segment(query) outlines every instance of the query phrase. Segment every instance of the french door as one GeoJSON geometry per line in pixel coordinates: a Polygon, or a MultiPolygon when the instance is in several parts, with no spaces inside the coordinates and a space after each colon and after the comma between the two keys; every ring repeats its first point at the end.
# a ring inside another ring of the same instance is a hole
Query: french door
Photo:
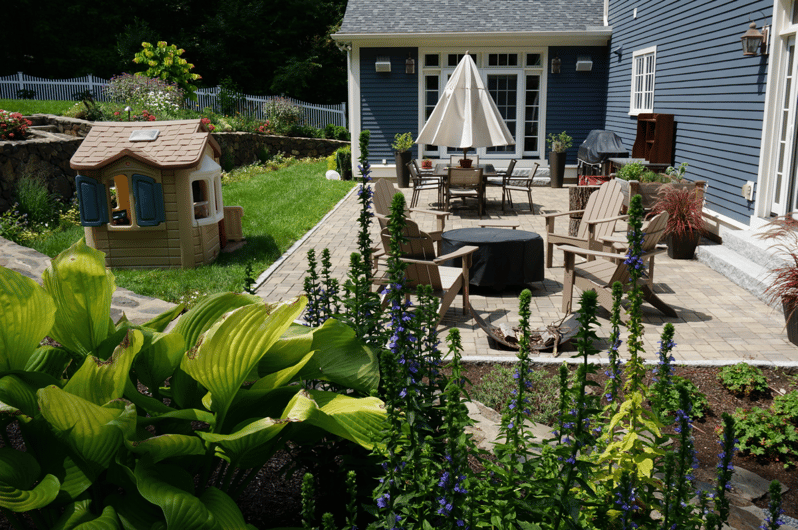
{"type": "Polygon", "coordinates": [[[796,159],[798,144],[796,136],[796,118],[798,102],[797,71],[798,63],[795,59],[795,35],[786,40],[786,53],[784,57],[785,75],[782,79],[782,97],[778,109],[779,117],[778,139],[776,164],[772,190],[771,213],[777,215],[781,215],[798,209],[798,166],[796,159]]]}

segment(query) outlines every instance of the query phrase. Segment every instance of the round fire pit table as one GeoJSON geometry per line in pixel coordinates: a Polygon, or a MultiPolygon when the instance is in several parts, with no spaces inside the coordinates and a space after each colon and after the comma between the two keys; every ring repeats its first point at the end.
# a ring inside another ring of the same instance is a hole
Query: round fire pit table
{"type": "MultiPolygon", "coordinates": [[[[544,240],[539,234],[527,231],[495,228],[464,228],[446,231],[442,235],[442,254],[448,254],[464,246],[471,245],[480,248],[472,256],[472,265],[469,270],[470,284],[481,287],[490,286],[499,291],[510,285],[521,285],[544,280],[544,240]]],[[[450,266],[461,267],[461,259],[455,259],[445,263],[450,266]]]]}

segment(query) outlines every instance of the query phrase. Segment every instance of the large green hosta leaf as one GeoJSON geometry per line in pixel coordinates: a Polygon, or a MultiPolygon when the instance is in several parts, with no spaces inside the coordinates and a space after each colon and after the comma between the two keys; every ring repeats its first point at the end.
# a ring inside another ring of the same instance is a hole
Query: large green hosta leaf
{"type": "Polygon", "coordinates": [[[43,346],[38,348],[33,352],[24,369],[27,372],[33,372],[46,373],[57,379],[61,379],[68,364],[72,357],[69,351],[62,348],[51,346],[43,346]]]}
{"type": "Polygon", "coordinates": [[[111,506],[106,506],[101,515],[97,516],[92,513],[89,509],[91,502],[90,500],[82,500],[68,505],[62,516],[56,523],[52,530],[117,530],[121,528],[115,509],[111,506]]]}
{"type": "Polygon", "coordinates": [[[4,404],[15,408],[27,416],[32,418],[38,413],[38,406],[36,398],[35,390],[15,375],[8,375],[0,379],[0,402],[4,404]]]}
{"type": "Polygon", "coordinates": [[[135,371],[140,381],[151,390],[156,392],[166,379],[170,377],[179,365],[186,348],[184,338],[178,333],[160,333],[143,328],[139,330],[144,334],[144,344],[135,361],[135,371]]]}
{"type": "Polygon", "coordinates": [[[376,397],[356,398],[330,392],[311,390],[306,391],[315,402],[318,408],[314,412],[305,422],[359,444],[368,449],[372,449],[386,425],[386,415],[383,402],[376,397]]]}
{"type": "Polygon", "coordinates": [[[48,474],[35,486],[41,472],[39,464],[35,458],[28,453],[15,450],[10,448],[2,447],[0,451],[0,507],[16,512],[24,512],[46,506],[55,499],[59,491],[60,483],[55,476],[48,474]]]}
{"type": "Polygon", "coordinates": [[[200,300],[185,314],[181,316],[173,330],[184,337],[187,349],[195,346],[198,338],[225,314],[241,307],[254,304],[263,305],[263,300],[257,296],[246,294],[228,292],[210,295],[200,300]]]}
{"type": "Polygon", "coordinates": [[[0,372],[24,369],[29,358],[40,342],[50,332],[55,320],[56,306],[52,299],[35,281],[5,267],[0,267],[0,372]]]}
{"type": "Polygon", "coordinates": [[[219,417],[217,427],[221,428],[224,417],[234,397],[247,377],[266,352],[304,308],[306,299],[302,298],[291,302],[278,305],[274,310],[260,305],[251,305],[240,308],[228,314],[221,320],[212,326],[208,331],[186,355],[181,362],[181,368],[203,386],[212,394],[213,410],[219,417]]]}
{"type": "Polygon", "coordinates": [[[276,372],[296,364],[303,357],[312,350],[313,336],[311,332],[313,329],[303,325],[292,323],[292,324],[261,360],[258,366],[259,375],[264,375],[276,372]]]}
{"type": "Polygon", "coordinates": [[[181,314],[185,308],[185,304],[182,303],[162,313],[141,326],[157,332],[163,332],[170,323],[181,314]]]}
{"type": "Polygon", "coordinates": [[[222,529],[227,530],[258,530],[253,526],[245,523],[242,513],[234,501],[226,494],[213,486],[203,493],[201,500],[212,514],[222,529]]]}
{"type": "Polygon", "coordinates": [[[68,382],[64,388],[66,392],[100,406],[123,396],[125,385],[129,378],[130,368],[143,343],[142,331],[130,329],[122,342],[115,350],[108,360],[103,361],[91,355],[87,357],[81,366],[68,382]]]}
{"type": "Polygon", "coordinates": [[[113,274],[105,268],[103,253],[87,246],[82,239],[54,258],[42,277],[44,287],[53,299],[57,308],[57,317],[49,335],[68,349],[81,355],[87,355],[100,345],[114,327],[110,317],[111,297],[116,287],[113,274]]]}
{"type": "Polygon", "coordinates": [[[148,501],[160,507],[163,512],[169,530],[222,530],[213,515],[199,498],[193,495],[193,477],[180,467],[161,464],[157,466],[148,465],[142,460],[137,463],[134,473],[139,493],[148,501]]]}
{"type": "Polygon", "coordinates": [[[201,439],[196,436],[177,434],[166,434],[136,441],[130,440],[125,440],[125,443],[129,450],[134,453],[149,456],[154,464],[168,458],[178,456],[201,455],[205,454],[205,448],[201,439]]]}
{"type": "Polygon", "coordinates": [[[49,386],[38,390],[39,406],[43,416],[60,438],[64,442],[92,467],[92,471],[96,472],[106,468],[122,442],[123,434],[131,437],[135,429],[136,415],[134,406],[120,401],[112,402],[103,406],[99,406],[89,401],[65,391],[55,386],[49,386]]]}

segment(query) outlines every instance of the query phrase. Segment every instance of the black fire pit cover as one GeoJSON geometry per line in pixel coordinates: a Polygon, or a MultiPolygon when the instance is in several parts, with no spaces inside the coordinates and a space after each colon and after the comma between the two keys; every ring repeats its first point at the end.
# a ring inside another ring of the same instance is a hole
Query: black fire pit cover
{"type": "Polygon", "coordinates": [[[624,147],[620,138],[614,132],[603,130],[592,130],[578,149],[578,159],[590,164],[595,164],[603,162],[609,158],[626,158],[630,155],[624,147]]]}

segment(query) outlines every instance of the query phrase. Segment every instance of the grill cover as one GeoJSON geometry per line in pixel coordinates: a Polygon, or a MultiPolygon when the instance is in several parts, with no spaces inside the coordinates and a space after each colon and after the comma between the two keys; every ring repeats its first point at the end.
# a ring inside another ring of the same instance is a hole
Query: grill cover
{"type": "Polygon", "coordinates": [[[609,158],[628,158],[629,154],[623,145],[620,138],[614,132],[603,130],[591,130],[584,142],[580,146],[578,150],[577,158],[589,164],[597,164],[603,162],[609,158]]]}

